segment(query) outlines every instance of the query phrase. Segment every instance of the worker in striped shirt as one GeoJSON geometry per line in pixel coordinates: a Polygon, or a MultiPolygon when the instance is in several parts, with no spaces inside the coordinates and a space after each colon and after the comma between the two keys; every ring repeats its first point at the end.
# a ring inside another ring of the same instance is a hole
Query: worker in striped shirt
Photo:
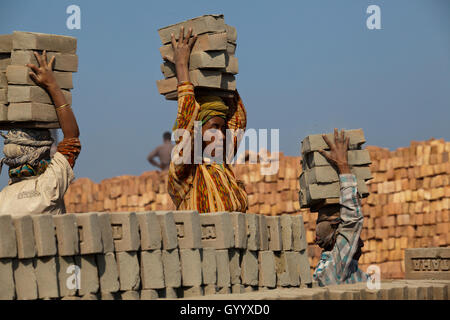
{"type": "Polygon", "coordinates": [[[327,220],[318,222],[316,228],[316,242],[323,250],[319,263],[312,277],[322,286],[347,283],[353,283],[367,280],[369,276],[358,268],[358,260],[361,254],[362,241],[360,240],[360,236],[363,224],[363,215],[361,209],[360,198],[358,194],[356,177],[351,173],[347,157],[349,145],[349,137],[345,138],[343,129],[339,134],[336,128],[334,132],[335,141],[334,145],[324,134],[323,138],[330,148],[330,152],[320,151],[321,154],[338,170],[340,183],[340,217],[331,221],[327,220]]]}

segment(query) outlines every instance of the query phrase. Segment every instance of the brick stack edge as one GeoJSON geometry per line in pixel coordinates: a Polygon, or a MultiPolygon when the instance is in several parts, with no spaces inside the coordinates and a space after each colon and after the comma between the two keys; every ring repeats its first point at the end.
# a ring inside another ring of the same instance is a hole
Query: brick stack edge
{"type": "Polygon", "coordinates": [[[72,299],[147,300],[162,298],[186,298],[205,295],[253,292],[267,289],[312,287],[312,282],[307,252],[306,236],[301,215],[287,215],[280,217],[267,217],[263,215],[222,212],[207,214],[199,214],[195,211],[146,211],[138,212],[88,213],[57,215],[44,215],[0,216],[0,300],[72,299]],[[77,270],[79,270],[79,285],[75,287],[77,270]]]}
{"type": "MultiPolygon", "coordinates": [[[[363,271],[371,264],[380,265],[383,278],[400,278],[404,276],[404,248],[443,247],[450,245],[450,218],[449,214],[450,200],[450,142],[442,140],[432,140],[424,142],[412,142],[410,146],[391,151],[380,147],[368,146],[372,163],[370,167],[373,179],[367,182],[371,196],[362,200],[362,207],[365,218],[361,237],[365,242],[360,262],[363,271]]],[[[71,185],[65,197],[67,212],[100,212],[160,210],[175,210],[167,190],[167,174],[151,171],[138,176],[121,176],[104,180],[97,184],[86,178],[80,178],[71,185]]],[[[315,224],[317,213],[310,213],[308,209],[300,209],[298,198],[299,185],[298,178],[301,172],[300,157],[289,157],[281,154],[278,173],[271,176],[263,176],[260,172],[261,164],[248,164],[236,165],[234,170],[238,178],[245,182],[250,206],[248,212],[276,216],[284,214],[302,214],[304,220],[311,268],[317,265],[320,254],[320,248],[313,243],[315,224]]]]}

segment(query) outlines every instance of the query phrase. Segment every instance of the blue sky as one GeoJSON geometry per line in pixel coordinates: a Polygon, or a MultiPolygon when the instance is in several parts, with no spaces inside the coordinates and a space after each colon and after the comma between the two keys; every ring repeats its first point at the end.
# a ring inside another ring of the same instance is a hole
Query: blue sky
{"type": "MultiPolygon", "coordinates": [[[[411,140],[426,140],[432,137],[450,140],[450,1],[444,0],[364,0],[226,1],[206,0],[184,1],[114,1],[17,0],[0,2],[0,34],[17,30],[69,35],[78,37],[79,72],[74,75],[73,107],[79,123],[83,148],[75,169],[76,177],[88,177],[96,181],[123,174],[138,175],[153,168],[146,162],[146,155],[161,142],[161,134],[172,127],[176,114],[176,103],[167,101],[158,94],[155,81],[161,79],[158,28],[207,13],[223,13],[227,23],[236,27],[238,32],[238,45],[236,55],[239,59],[240,73],[237,77],[238,88],[248,112],[248,128],[280,128],[280,148],[286,155],[299,155],[300,142],[306,135],[331,131],[334,127],[364,129],[368,143],[392,149],[409,145],[411,140]],[[66,7],[76,3],[81,9],[81,30],[68,30],[66,26],[66,7]],[[367,7],[373,4],[381,7],[381,30],[370,30],[366,27],[367,7]]],[[[8,183],[5,169],[0,178],[1,187],[8,183]]]]}

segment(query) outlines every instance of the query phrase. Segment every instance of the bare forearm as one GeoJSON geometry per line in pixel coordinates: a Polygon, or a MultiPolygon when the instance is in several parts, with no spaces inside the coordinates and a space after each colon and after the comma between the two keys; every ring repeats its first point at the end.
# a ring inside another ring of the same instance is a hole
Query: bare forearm
{"type": "Polygon", "coordinates": [[[75,138],[79,137],[79,130],[76,119],[71,108],[68,107],[58,108],[59,107],[66,104],[67,102],[59,86],[56,84],[48,88],[48,91],[52,99],[55,106],[59,122],[65,138],[75,138]]]}
{"type": "Polygon", "coordinates": [[[176,66],[176,71],[177,75],[178,83],[187,82],[191,81],[190,80],[189,75],[188,65],[183,63],[177,63],[176,66]]]}

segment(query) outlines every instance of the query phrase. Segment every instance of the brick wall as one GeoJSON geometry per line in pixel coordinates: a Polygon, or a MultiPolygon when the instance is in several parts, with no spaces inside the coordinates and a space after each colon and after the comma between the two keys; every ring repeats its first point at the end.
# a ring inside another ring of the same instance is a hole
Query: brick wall
{"type": "MultiPolygon", "coordinates": [[[[371,264],[380,265],[383,278],[398,278],[404,276],[404,249],[416,247],[450,246],[450,219],[449,215],[450,199],[450,143],[443,140],[430,140],[425,142],[411,142],[410,146],[391,151],[383,148],[369,146],[372,162],[371,167],[373,178],[369,183],[370,196],[363,200],[364,226],[362,238],[365,242],[360,262],[363,271],[371,264]]],[[[65,200],[68,212],[170,210],[174,208],[166,188],[167,176],[155,171],[144,173],[140,176],[122,176],[104,180],[97,184],[86,178],[80,178],[73,183],[66,194],[65,200]]],[[[285,213],[301,213],[304,218],[311,266],[316,266],[320,253],[320,248],[313,244],[316,214],[299,208],[298,197],[298,177],[301,173],[300,158],[281,155],[278,174],[264,177],[260,172],[260,164],[235,165],[236,176],[245,182],[249,198],[249,213],[258,213],[268,215],[279,215],[285,213]]]]}

